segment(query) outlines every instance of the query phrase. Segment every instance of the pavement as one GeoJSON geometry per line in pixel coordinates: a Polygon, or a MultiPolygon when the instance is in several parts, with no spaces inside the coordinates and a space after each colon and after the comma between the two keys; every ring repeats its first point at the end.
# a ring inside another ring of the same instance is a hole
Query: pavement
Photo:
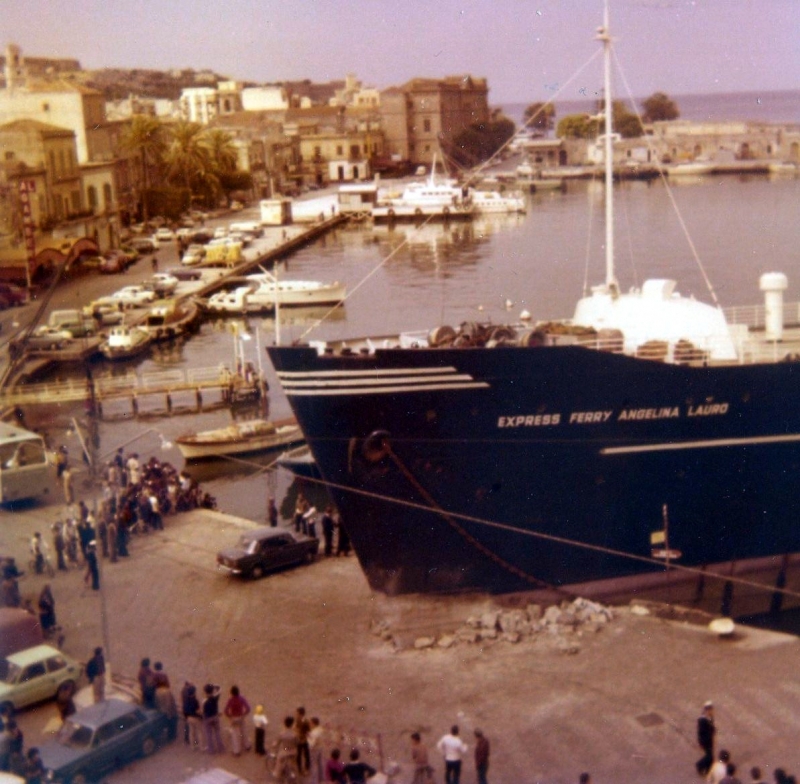
{"type": "MultiPolygon", "coordinates": [[[[492,639],[415,648],[423,636],[435,640],[485,612],[504,608],[502,600],[485,596],[388,598],[371,592],[354,556],[326,559],[256,581],[233,579],[215,570],[215,553],[253,523],[223,514],[199,511],[166,518],[166,531],[133,538],[129,560],[102,564],[102,593],[90,591],[77,570],[50,579],[67,652],[85,662],[96,645],[106,645],[114,672],[133,677],[143,656],[163,662],[177,694],[184,682],[221,684],[224,694],[236,683],[251,705],[262,704],[269,719],[268,741],[275,738],[282,718],[302,705],[326,727],[325,747],[358,745],[367,761],[377,768],[400,764],[395,782],[410,782],[409,733],[421,731],[439,780],[444,768],[434,743],[456,722],[471,746],[475,727],[481,727],[491,743],[490,781],[571,784],[586,769],[595,783],[697,782],[693,764],[700,754],[695,742],[695,722],[705,700],[715,702],[719,746],[730,749],[744,781],[751,765],[760,765],[770,780],[775,766],[800,771],[800,682],[797,677],[798,641],[795,637],[741,627],[731,639],[716,638],[706,627],[618,608],[609,623],[568,633],[530,635],[516,643],[492,639]]],[[[193,752],[180,742],[107,777],[111,783],[180,782],[199,771],[219,766],[257,783],[266,778],[264,761],[252,754],[212,756],[193,752]]],[[[0,552],[27,564],[27,541],[34,530],[45,530],[63,510],[53,505],[0,513],[0,552]]],[[[20,714],[27,746],[43,741],[55,715],[54,705],[47,704],[20,714]]],[[[46,578],[27,574],[19,584],[24,595],[34,600],[46,578]]],[[[461,779],[466,784],[477,781],[470,756],[461,779]]]]}

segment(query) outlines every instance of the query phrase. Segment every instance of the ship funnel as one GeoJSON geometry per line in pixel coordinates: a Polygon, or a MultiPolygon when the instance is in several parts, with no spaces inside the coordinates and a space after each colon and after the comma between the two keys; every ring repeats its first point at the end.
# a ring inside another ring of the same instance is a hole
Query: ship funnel
{"type": "Polygon", "coordinates": [[[782,340],[783,332],[783,292],[788,288],[788,280],[785,274],[777,272],[770,272],[762,275],[759,280],[760,290],[764,292],[765,304],[765,336],[767,340],[778,341],[782,340]]]}

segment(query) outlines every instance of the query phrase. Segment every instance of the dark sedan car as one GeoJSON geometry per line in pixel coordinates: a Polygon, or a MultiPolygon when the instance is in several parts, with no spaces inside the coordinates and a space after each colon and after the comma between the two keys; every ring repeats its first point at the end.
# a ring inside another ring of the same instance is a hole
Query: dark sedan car
{"type": "Polygon", "coordinates": [[[26,303],[28,299],[27,291],[21,287],[8,283],[0,282],[0,309],[4,309],[13,306],[20,306],[26,303]]]}
{"type": "Polygon", "coordinates": [[[42,760],[47,771],[47,781],[68,784],[100,780],[103,774],[140,756],[148,756],[169,739],[169,720],[163,713],[117,699],[108,699],[92,705],[69,716],[55,739],[39,746],[42,760]]]}
{"type": "Polygon", "coordinates": [[[311,562],[315,559],[319,546],[319,540],[281,528],[261,527],[242,534],[236,546],[219,552],[217,556],[218,567],[233,574],[256,578],[263,576],[266,572],[289,566],[311,562]]]}

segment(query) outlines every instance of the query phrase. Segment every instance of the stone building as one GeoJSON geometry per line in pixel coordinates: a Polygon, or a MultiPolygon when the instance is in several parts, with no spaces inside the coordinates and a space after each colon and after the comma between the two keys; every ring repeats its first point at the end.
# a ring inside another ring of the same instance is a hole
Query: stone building
{"type": "Polygon", "coordinates": [[[489,121],[488,86],[485,79],[468,76],[459,76],[440,79],[413,79],[402,86],[390,88],[381,92],[380,113],[385,135],[387,154],[414,163],[430,165],[440,150],[440,145],[445,144],[471,125],[489,121]]]}

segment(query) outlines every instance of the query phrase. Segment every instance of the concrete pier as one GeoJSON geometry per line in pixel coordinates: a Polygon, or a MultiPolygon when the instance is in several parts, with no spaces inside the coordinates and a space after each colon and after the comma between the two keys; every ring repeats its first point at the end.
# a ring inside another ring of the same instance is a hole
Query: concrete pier
{"type": "MultiPolygon", "coordinates": [[[[533,635],[515,643],[498,638],[415,649],[415,642],[426,635],[438,640],[473,617],[503,606],[496,597],[386,597],[371,593],[354,557],[326,559],[253,582],[230,578],[216,570],[215,553],[254,523],[217,513],[199,511],[166,518],[166,531],[132,538],[130,558],[113,564],[102,561],[103,597],[85,587],[82,574],[74,571],[50,579],[59,621],[66,631],[65,651],[84,661],[103,640],[103,604],[113,670],[134,676],[142,656],[163,662],[177,693],[187,678],[201,687],[206,681],[222,685],[224,695],[236,683],[252,705],[262,704],[269,719],[268,740],[275,738],[281,719],[301,705],[330,728],[328,738],[344,745],[357,742],[375,768],[380,748],[385,762],[397,761],[402,767],[394,782],[410,782],[409,732],[421,731],[440,782],[444,767],[434,743],[456,722],[466,742],[474,747],[473,729],[480,727],[491,741],[490,781],[573,784],[585,769],[595,782],[671,784],[696,781],[695,722],[704,701],[715,701],[719,747],[729,748],[744,782],[752,765],[759,765],[770,780],[775,766],[800,772],[800,684],[797,673],[798,638],[741,627],[730,640],[711,635],[706,626],[637,614],[623,607],[599,631],[578,627],[571,633],[533,635]]],[[[253,755],[197,755],[180,742],[109,777],[113,782],[177,782],[202,769],[221,766],[255,783],[265,779],[264,762],[253,755]]],[[[46,531],[63,510],[46,505],[19,512],[0,511],[0,551],[27,565],[29,536],[36,530],[46,531]]],[[[21,714],[27,745],[38,743],[56,708],[50,703],[21,714]]],[[[19,583],[24,596],[35,599],[46,578],[27,575],[19,583]]],[[[461,780],[470,784],[476,781],[470,753],[461,780]]]]}

